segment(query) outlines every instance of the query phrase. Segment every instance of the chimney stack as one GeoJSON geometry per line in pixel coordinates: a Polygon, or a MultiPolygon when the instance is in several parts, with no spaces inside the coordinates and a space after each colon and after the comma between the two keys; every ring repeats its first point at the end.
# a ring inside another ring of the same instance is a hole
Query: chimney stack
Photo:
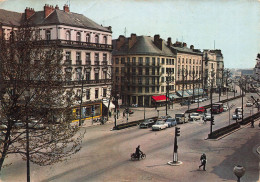
{"type": "Polygon", "coordinates": [[[161,39],[159,34],[155,35],[154,36],[154,44],[161,50],[162,50],[163,44],[163,40],[161,39]]]}
{"type": "Polygon", "coordinates": [[[187,47],[187,45],[184,41],[183,43],[183,47],[187,47]]]}
{"type": "Polygon", "coordinates": [[[192,49],[193,51],[194,47],[193,45],[192,45],[190,45],[190,49],[192,49]]]}
{"type": "Polygon", "coordinates": [[[133,47],[132,46],[136,43],[137,39],[136,38],[136,34],[134,34],[132,33],[130,38],[129,39],[129,44],[128,42],[129,48],[129,49],[133,47]]]}
{"type": "Polygon", "coordinates": [[[59,10],[58,4],[57,6],[56,4],[55,9],[59,10]]]}
{"type": "Polygon", "coordinates": [[[120,35],[118,39],[116,41],[116,49],[119,50],[125,42],[125,37],[122,35],[120,35]]]}
{"type": "Polygon", "coordinates": [[[66,3],[63,7],[64,12],[70,12],[69,9],[68,5],[66,3]]]}
{"type": "Polygon", "coordinates": [[[54,7],[47,4],[45,4],[44,9],[44,18],[46,18],[55,10],[54,7]]]}
{"type": "Polygon", "coordinates": [[[168,47],[171,47],[172,45],[171,37],[168,37],[167,44],[168,47]]]}
{"type": "Polygon", "coordinates": [[[35,14],[35,13],[34,9],[30,8],[27,7],[25,10],[25,18],[28,19],[33,15],[35,14]]]}

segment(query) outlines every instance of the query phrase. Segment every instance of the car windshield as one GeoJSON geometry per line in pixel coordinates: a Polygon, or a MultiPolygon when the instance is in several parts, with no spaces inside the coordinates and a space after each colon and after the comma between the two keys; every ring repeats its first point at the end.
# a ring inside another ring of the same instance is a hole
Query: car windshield
{"type": "Polygon", "coordinates": [[[192,113],[191,117],[192,116],[198,116],[200,114],[196,113],[192,113]]]}
{"type": "Polygon", "coordinates": [[[160,125],[164,124],[164,121],[158,121],[157,120],[156,125],[160,125]]]}

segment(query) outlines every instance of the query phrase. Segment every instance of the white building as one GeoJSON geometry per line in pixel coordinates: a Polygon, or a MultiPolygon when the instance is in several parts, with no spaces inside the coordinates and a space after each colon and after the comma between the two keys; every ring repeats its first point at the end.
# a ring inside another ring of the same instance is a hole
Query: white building
{"type": "MultiPolygon", "coordinates": [[[[69,8],[66,4],[61,11],[58,6],[55,7],[45,4],[43,11],[35,11],[31,8],[26,8],[24,13],[19,13],[0,9],[0,33],[7,38],[9,37],[12,30],[20,26],[25,20],[29,20],[36,29],[37,27],[39,34],[46,45],[55,44],[62,48],[64,55],[64,71],[67,81],[66,86],[75,88],[76,93],[81,94],[82,82],[83,79],[83,111],[84,118],[90,118],[93,110],[94,110],[94,117],[100,117],[104,111],[102,108],[102,100],[108,97],[111,89],[111,78],[108,73],[111,72],[111,62],[112,58],[111,54],[112,50],[112,34],[111,27],[104,27],[98,24],[81,14],[70,12],[69,8]]],[[[79,107],[76,107],[76,113],[79,114],[79,107]]]]}

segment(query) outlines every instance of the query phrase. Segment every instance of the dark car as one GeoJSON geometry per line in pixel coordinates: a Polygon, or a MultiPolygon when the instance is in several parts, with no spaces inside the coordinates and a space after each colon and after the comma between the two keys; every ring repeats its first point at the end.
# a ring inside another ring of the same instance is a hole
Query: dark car
{"type": "Polygon", "coordinates": [[[186,105],[191,105],[191,102],[187,100],[184,101],[180,103],[181,106],[186,105]]]}
{"type": "Polygon", "coordinates": [[[146,120],[141,123],[140,123],[139,127],[142,128],[148,128],[152,126],[155,122],[153,119],[146,119],[146,120]]]}

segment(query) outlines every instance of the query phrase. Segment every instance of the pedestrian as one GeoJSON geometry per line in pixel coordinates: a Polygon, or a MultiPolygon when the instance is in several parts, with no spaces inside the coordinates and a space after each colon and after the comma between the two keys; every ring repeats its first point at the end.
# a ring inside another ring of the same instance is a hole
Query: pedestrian
{"type": "Polygon", "coordinates": [[[199,170],[203,165],[203,170],[206,171],[205,166],[206,168],[206,162],[207,162],[205,153],[203,153],[200,158],[201,164],[199,167],[199,170]]]}
{"type": "Polygon", "coordinates": [[[125,118],[125,111],[123,111],[123,118],[125,118]]]}
{"type": "Polygon", "coordinates": [[[254,119],[252,119],[251,122],[251,127],[254,128],[254,119]]]}
{"type": "Polygon", "coordinates": [[[109,117],[111,117],[111,111],[109,111],[109,117]]]}

